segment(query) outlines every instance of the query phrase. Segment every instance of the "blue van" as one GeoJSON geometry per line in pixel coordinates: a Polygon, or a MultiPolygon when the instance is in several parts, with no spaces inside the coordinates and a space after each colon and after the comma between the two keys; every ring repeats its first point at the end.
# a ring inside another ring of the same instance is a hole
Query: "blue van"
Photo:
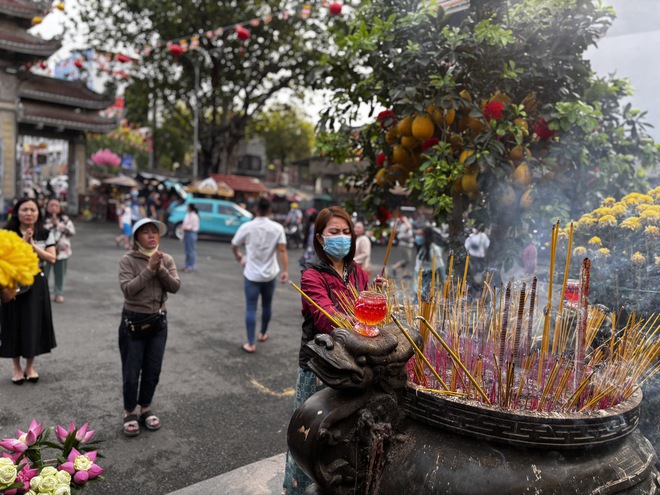
{"type": "Polygon", "coordinates": [[[187,212],[188,204],[192,203],[196,206],[200,219],[200,227],[199,234],[204,234],[231,237],[235,234],[239,226],[253,218],[252,214],[243,208],[232,202],[223,200],[200,198],[195,198],[189,193],[182,203],[174,208],[170,214],[168,220],[168,228],[174,235],[177,239],[183,239],[183,234],[182,223],[187,212]]]}

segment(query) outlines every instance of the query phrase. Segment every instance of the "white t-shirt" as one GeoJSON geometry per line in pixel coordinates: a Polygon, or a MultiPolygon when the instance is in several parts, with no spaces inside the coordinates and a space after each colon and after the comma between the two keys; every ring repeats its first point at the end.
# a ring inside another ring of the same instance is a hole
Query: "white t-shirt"
{"type": "Polygon", "coordinates": [[[253,282],[267,282],[273,280],[279,273],[280,269],[277,259],[278,244],[286,244],[286,238],[284,229],[282,225],[273,221],[266,217],[257,217],[252,220],[241,225],[231,241],[234,246],[245,245],[246,255],[246,262],[243,274],[249,280],[253,282]]]}

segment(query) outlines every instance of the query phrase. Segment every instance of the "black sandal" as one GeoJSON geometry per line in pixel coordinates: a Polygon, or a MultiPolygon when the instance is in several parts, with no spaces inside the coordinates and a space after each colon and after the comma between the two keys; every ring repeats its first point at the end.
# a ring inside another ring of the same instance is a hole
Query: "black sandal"
{"type": "Polygon", "coordinates": [[[151,411],[147,411],[139,415],[139,423],[144,426],[147,430],[154,431],[160,429],[161,425],[160,419],[151,411]]]}
{"type": "Polygon", "coordinates": [[[140,434],[139,422],[139,417],[135,414],[130,414],[124,417],[123,426],[123,432],[125,436],[130,437],[134,437],[140,434]]]}

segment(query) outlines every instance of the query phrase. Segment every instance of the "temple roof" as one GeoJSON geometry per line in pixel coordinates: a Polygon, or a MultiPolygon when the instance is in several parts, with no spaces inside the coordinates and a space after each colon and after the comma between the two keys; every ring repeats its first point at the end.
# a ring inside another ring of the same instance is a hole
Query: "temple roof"
{"type": "Polygon", "coordinates": [[[56,103],[69,106],[95,110],[101,110],[106,108],[114,103],[114,98],[95,92],[87,87],[83,81],[77,80],[68,80],[60,79],[39,75],[29,72],[25,72],[20,76],[19,95],[22,99],[28,99],[56,103]]]}
{"type": "MultiPolygon", "coordinates": [[[[58,39],[52,40],[46,40],[34,36],[14,24],[0,20],[0,50],[21,55],[25,58],[32,60],[42,58],[47,58],[61,48],[61,43],[58,39]]],[[[1,2],[7,0],[0,0],[1,2]]]]}
{"type": "Polygon", "coordinates": [[[74,109],[63,107],[59,105],[30,101],[22,101],[20,110],[18,116],[18,123],[34,125],[38,127],[50,127],[60,131],[71,130],[84,132],[105,133],[114,130],[119,123],[115,120],[107,119],[102,117],[96,112],[83,111],[78,108],[74,109]]]}
{"type": "Polygon", "coordinates": [[[36,16],[42,16],[44,12],[44,7],[43,2],[37,2],[29,0],[0,0],[0,14],[4,14],[27,19],[31,19],[36,16]]]}

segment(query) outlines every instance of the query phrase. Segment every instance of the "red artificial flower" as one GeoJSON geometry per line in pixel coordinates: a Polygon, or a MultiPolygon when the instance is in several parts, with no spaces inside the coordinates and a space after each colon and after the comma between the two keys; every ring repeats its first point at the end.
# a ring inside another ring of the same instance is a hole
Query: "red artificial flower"
{"type": "Polygon", "coordinates": [[[376,217],[379,221],[382,224],[386,222],[390,219],[391,215],[391,214],[385,206],[380,206],[378,209],[378,214],[377,212],[376,217]]]}
{"type": "Polygon", "coordinates": [[[376,164],[380,167],[382,167],[384,164],[386,160],[386,154],[382,152],[376,156],[376,164]]]}
{"type": "Polygon", "coordinates": [[[428,139],[423,143],[421,148],[422,152],[423,152],[431,148],[440,142],[439,138],[435,137],[432,137],[428,139]]]}
{"type": "Polygon", "coordinates": [[[343,5],[337,2],[334,2],[329,5],[329,12],[334,16],[339,16],[341,13],[343,5]]]}
{"type": "Polygon", "coordinates": [[[394,112],[390,110],[385,110],[379,113],[376,120],[380,123],[381,128],[386,129],[390,129],[395,125],[397,121],[396,116],[394,112]]]}
{"type": "Polygon", "coordinates": [[[546,140],[550,139],[555,136],[555,131],[551,130],[548,125],[548,122],[544,119],[539,119],[534,125],[534,133],[542,140],[546,140]]]}
{"type": "Polygon", "coordinates": [[[171,55],[175,57],[177,57],[183,54],[183,50],[181,46],[178,44],[173,43],[169,46],[168,50],[171,55]]]}
{"type": "Polygon", "coordinates": [[[498,120],[502,118],[502,112],[504,109],[504,104],[499,101],[492,101],[485,105],[483,112],[484,116],[488,121],[491,118],[495,120],[498,120]]]}
{"type": "Polygon", "coordinates": [[[250,36],[250,31],[242,26],[238,25],[235,30],[236,30],[237,37],[242,41],[246,41],[250,36]]]}
{"type": "Polygon", "coordinates": [[[83,63],[79,60],[75,60],[77,61],[74,61],[74,65],[78,68],[79,68],[79,69],[83,67],[83,63]]]}

